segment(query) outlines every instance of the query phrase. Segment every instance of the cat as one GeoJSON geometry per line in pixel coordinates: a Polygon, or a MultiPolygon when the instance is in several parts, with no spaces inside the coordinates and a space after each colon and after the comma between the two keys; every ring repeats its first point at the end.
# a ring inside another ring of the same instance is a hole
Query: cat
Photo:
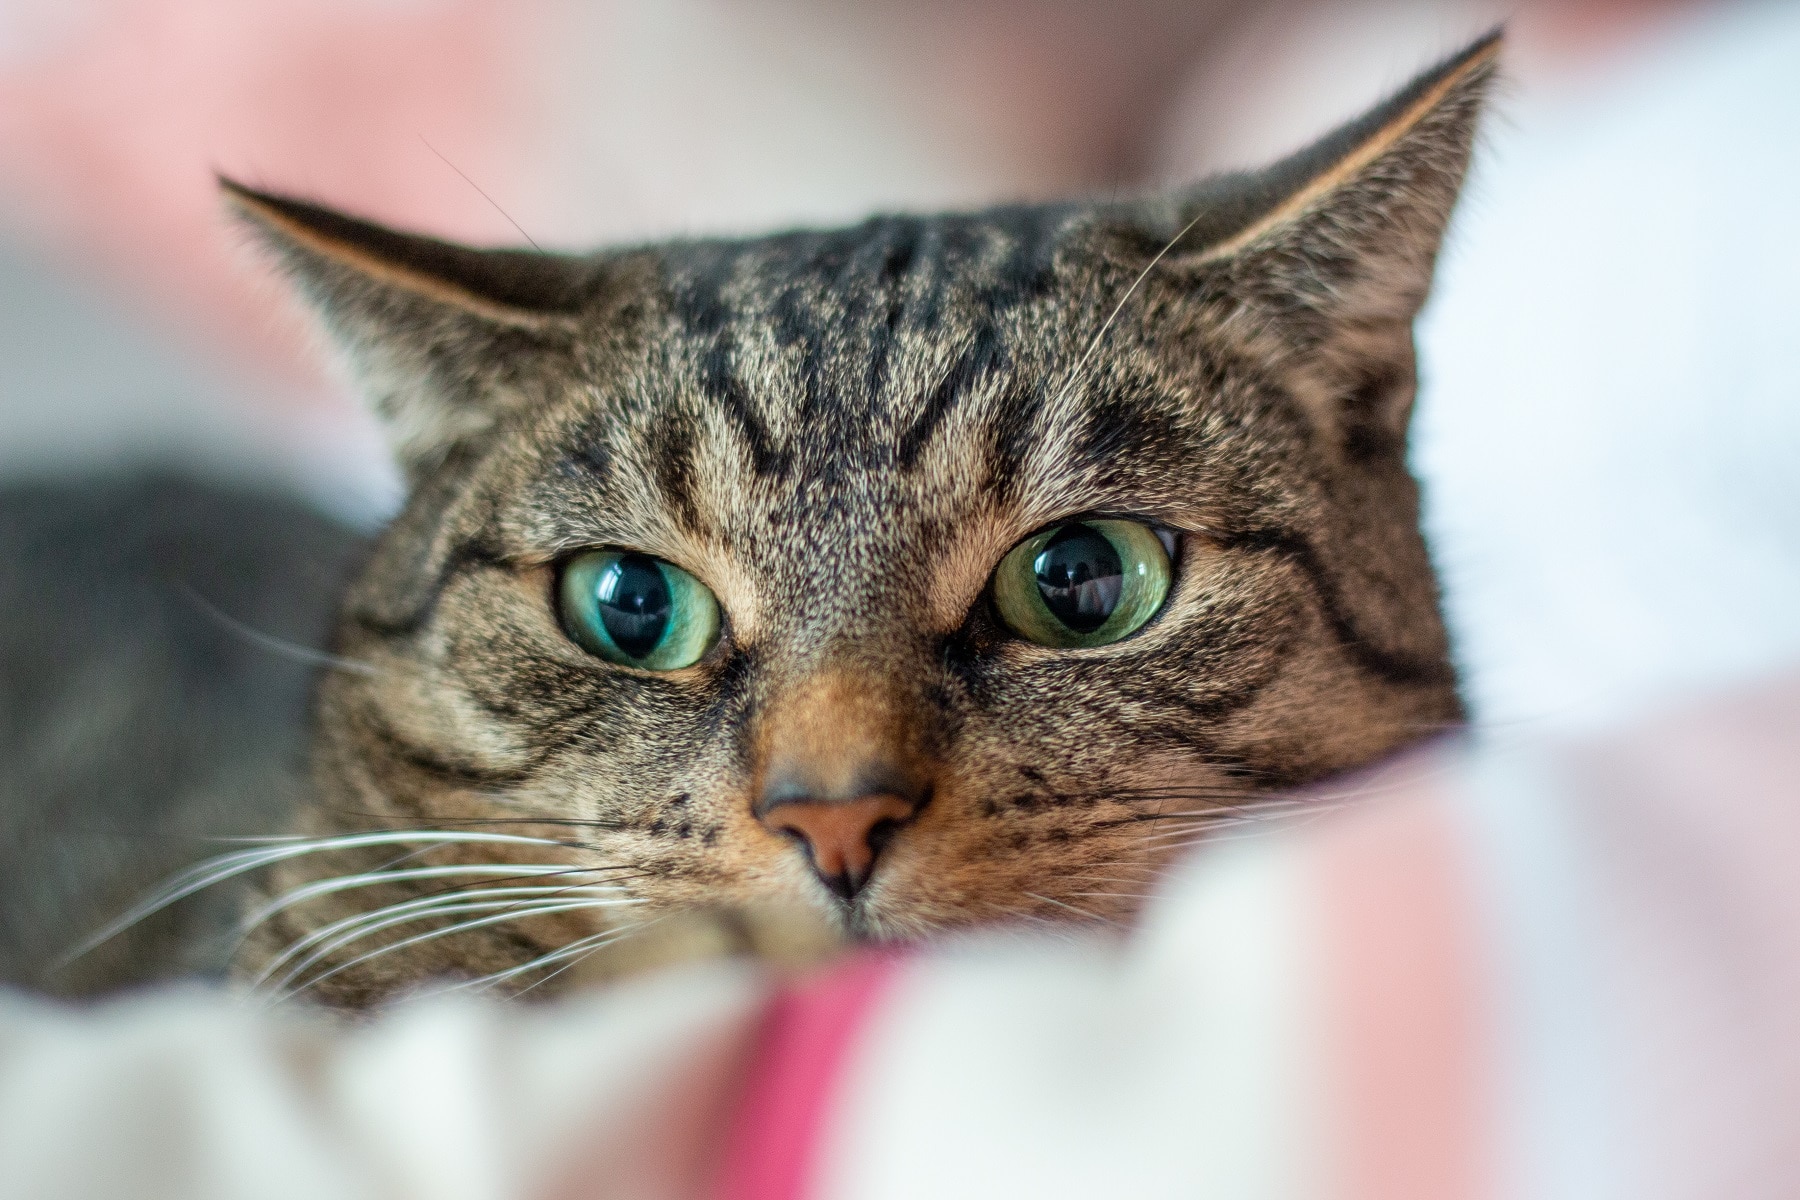
{"type": "Polygon", "coordinates": [[[1430,70],[1364,116],[1273,167],[1135,198],[1013,206],[736,240],[683,240],[576,256],[456,247],[222,179],[229,201],[298,287],[388,429],[410,496],[348,590],[315,707],[311,795],[294,840],[248,849],[182,886],[255,866],[268,880],[237,969],[259,985],[355,1009],[432,979],[516,993],[681,913],[795,911],[851,939],[904,940],[987,923],[1111,923],[1129,918],[1169,856],[1283,791],[1365,764],[1463,717],[1406,451],[1416,367],[1411,330],[1466,169],[1499,47],[1497,33],[1430,70]]]}

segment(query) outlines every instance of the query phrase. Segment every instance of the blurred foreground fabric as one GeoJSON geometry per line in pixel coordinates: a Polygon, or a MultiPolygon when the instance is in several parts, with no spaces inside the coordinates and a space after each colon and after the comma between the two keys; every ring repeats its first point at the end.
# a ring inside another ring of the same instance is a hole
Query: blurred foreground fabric
{"type": "Polygon", "coordinates": [[[532,1010],[443,995],[402,1004],[360,1028],[190,990],[73,1012],[14,997],[0,1000],[0,1154],[7,1194],[38,1197],[722,1197],[726,1200],[985,1196],[1770,1198],[1800,1195],[1800,1049],[1790,1034],[1800,1003],[1800,898],[1790,884],[1800,836],[1800,673],[1612,735],[1491,751],[1443,746],[1309,797],[1303,820],[1253,817],[1191,858],[1126,942],[988,936],[929,951],[859,957],[795,983],[740,962],[683,970],[532,1010]]]}

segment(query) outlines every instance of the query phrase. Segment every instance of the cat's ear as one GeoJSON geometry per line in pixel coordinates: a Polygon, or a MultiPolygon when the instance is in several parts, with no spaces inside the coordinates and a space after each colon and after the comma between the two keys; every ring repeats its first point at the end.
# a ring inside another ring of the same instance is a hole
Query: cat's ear
{"type": "Polygon", "coordinates": [[[1427,295],[1440,245],[1469,163],[1484,103],[1495,75],[1502,34],[1497,30],[1414,80],[1390,99],[1315,144],[1262,172],[1220,179],[1179,197],[1170,220],[1193,225],[1171,254],[1172,264],[1213,307],[1236,315],[1227,324],[1286,367],[1296,391],[1340,422],[1346,443],[1372,450],[1403,445],[1416,380],[1411,326],[1427,295]]]}
{"type": "Polygon", "coordinates": [[[416,480],[458,446],[480,437],[509,408],[529,404],[555,379],[554,363],[568,355],[580,315],[597,289],[593,262],[533,252],[473,249],[395,231],[306,202],[260,192],[223,178],[219,181],[230,205],[273,251],[347,360],[354,379],[383,421],[401,466],[416,480]]]}

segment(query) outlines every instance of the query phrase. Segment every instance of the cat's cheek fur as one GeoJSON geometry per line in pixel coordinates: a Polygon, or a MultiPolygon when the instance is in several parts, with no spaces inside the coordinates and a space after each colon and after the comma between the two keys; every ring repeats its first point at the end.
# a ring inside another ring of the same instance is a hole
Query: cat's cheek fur
{"type": "Polygon", "coordinates": [[[1183,754],[1139,754],[1139,767],[1097,788],[1082,778],[1053,779],[1031,766],[981,770],[944,788],[940,811],[926,814],[894,847],[858,911],[861,929],[877,937],[910,938],[978,924],[1056,922],[1104,925],[1129,919],[1154,890],[1158,869],[1246,795],[1242,786],[1217,767],[1183,754]]]}

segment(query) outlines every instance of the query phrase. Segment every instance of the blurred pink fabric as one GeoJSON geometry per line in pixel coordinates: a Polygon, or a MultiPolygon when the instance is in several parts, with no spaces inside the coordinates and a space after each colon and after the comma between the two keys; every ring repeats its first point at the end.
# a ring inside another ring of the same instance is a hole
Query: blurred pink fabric
{"type": "MultiPolygon", "coordinates": [[[[1322,132],[1399,80],[1368,77],[1369,62],[1418,68],[1495,20],[1501,0],[1401,5],[1242,4],[1242,0],[1136,0],[1111,15],[1075,3],[1025,7],[1007,0],[862,12],[802,1],[746,7],[698,0],[650,9],[559,0],[232,3],[228,0],[12,0],[0,13],[0,221],[123,295],[167,334],[267,377],[273,401],[344,408],[263,272],[236,253],[210,182],[215,171],[326,200],[380,220],[478,243],[591,243],[624,237],[850,218],[872,207],[966,204],[1130,184],[1176,164],[1184,174],[1270,157],[1322,132]],[[1363,53],[1316,61],[1306,32],[1326,22],[1358,31],[1363,53]],[[1238,96],[1209,93],[1204,80],[1233,80],[1238,96]]],[[[1545,60],[1544,48],[1600,43],[1677,0],[1586,0],[1581,5],[1530,3],[1515,38],[1514,68],[1545,60]]]]}
{"type": "Polygon", "coordinates": [[[461,2],[370,6],[334,0],[305,4],[246,4],[223,0],[106,0],[68,8],[52,23],[50,5],[24,5],[48,26],[18,31],[0,62],[0,179],[10,204],[69,258],[123,289],[178,337],[201,331],[208,349],[277,372],[289,382],[288,397],[323,398],[315,357],[272,302],[272,288],[234,255],[213,187],[214,171],[332,197],[359,211],[474,240],[513,240],[517,235],[474,191],[442,185],[430,145],[476,179],[515,180],[525,165],[518,132],[532,120],[528,50],[541,5],[461,2]]]}

